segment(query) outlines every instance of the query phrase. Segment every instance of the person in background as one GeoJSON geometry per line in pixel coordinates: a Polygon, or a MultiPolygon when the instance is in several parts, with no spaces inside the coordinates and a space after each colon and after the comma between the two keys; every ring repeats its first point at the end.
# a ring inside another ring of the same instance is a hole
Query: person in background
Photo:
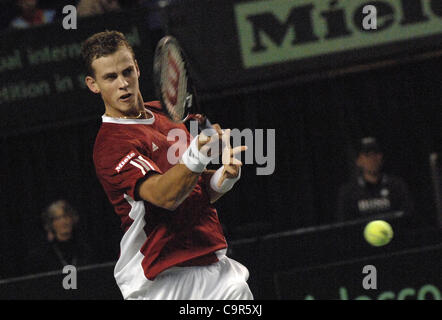
{"type": "Polygon", "coordinates": [[[38,4],[40,9],[51,10],[55,10],[55,14],[54,21],[56,23],[60,23],[66,15],[67,14],[63,14],[63,8],[66,6],[70,5],[76,7],[78,4],[79,0],[39,0],[38,4]]]}
{"type": "Polygon", "coordinates": [[[15,3],[18,9],[18,14],[10,23],[10,28],[22,29],[40,25],[53,22],[56,13],[55,10],[49,9],[39,9],[37,0],[16,0],[15,3]]]}
{"type": "Polygon", "coordinates": [[[110,12],[120,11],[122,9],[118,0],[80,0],[77,6],[77,13],[79,17],[82,17],[98,15],[110,12]]]}
{"type": "Polygon", "coordinates": [[[76,227],[79,221],[79,217],[75,209],[65,200],[59,200],[52,203],[43,211],[42,216],[43,226],[46,233],[47,242],[41,247],[37,247],[32,249],[27,260],[27,267],[28,273],[36,273],[55,270],[61,270],[64,266],[69,265],[79,266],[88,264],[92,262],[90,250],[86,244],[81,240],[76,232],[76,227]]]}
{"type": "Polygon", "coordinates": [[[338,196],[338,208],[337,217],[339,222],[370,217],[381,214],[386,214],[401,211],[408,217],[412,214],[412,210],[413,206],[407,185],[402,178],[388,174],[383,171],[383,152],[374,137],[366,137],[361,139],[355,163],[358,169],[358,175],[340,188],[338,196]]]}

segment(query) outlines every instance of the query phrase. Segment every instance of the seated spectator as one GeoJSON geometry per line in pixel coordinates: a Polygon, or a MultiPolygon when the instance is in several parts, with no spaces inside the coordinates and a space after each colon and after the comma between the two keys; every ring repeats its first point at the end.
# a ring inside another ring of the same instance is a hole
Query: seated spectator
{"type": "Polygon", "coordinates": [[[16,0],[16,5],[18,9],[19,14],[10,22],[10,27],[15,28],[27,28],[53,22],[56,13],[55,10],[45,9],[40,9],[38,6],[37,0],[16,0]]]}
{"type": "Polygon", "coordinates": [[[42,9],[55,10],[56,14],[55,15],[55,22],[57,22],[62,21],[65,16],[65,14],[63,14],[63,8],[68,5],[71,5],[76,7],[79,1],[80,0],[39,0],[39,7],[42,9]]]}
{"type": "Polygon", "coordinates": [[[118,0],[80,0],[77,6],[77,13],[79,17],[83,17],[96,15],[103,14],[109,12],[122,10],[120,4],[118,0]]]}
{"type": "Polygon", "coordinates": [[[366,137],[361,140],[357,156],[355,163],[359,170],[358,175],[340,188],[338,198],[338,220],[341,221],[351,220],[400,211],[404,212],[404,216],[410,216],[412,211],[412,203],[406,183],[399,177],[388,175],[383,172],[383,152],[373,137],[366,137]]]}
{"type": "Polygon", "coordinates": [[[78,236],[76,232],[76,228],[79,218],[77,212],[73,209],[69,203],[64,200],[60,200],[50,204],[42,214],[43,225],[47,235],[47,242],[41,247],[31,249],[27,261],[27,268],[28,273],[36,273],[54,270],[60,270],[66,265],[70,265],[79,266],[91,263],[91,254],[88,247],[78,236]]]}

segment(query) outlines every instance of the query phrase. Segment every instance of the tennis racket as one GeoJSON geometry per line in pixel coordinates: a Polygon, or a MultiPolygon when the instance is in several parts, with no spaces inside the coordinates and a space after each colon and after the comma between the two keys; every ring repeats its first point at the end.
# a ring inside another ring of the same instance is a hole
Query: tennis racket
{"type": "Polygon", "coordinates": [[[183,123],[190,119],[197,119],[198,121],[200,130],[204,130],[204,134],[210,136],[216,133],[207,117],[202,112],[197,100],[196,93],[189,71],[186,57],[182,49],[175,38],[171,36],[165,36],[158,41],[155,52],[153,64],[154,82],[156,94],[159,99],[163,109],[172,122],[183,123]]]}

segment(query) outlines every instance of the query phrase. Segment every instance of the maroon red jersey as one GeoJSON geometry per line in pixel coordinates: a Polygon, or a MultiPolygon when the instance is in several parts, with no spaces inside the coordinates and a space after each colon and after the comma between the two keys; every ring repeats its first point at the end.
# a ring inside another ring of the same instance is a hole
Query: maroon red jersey
{"type": "Polygon", "coordinates": [[[93,155],[97,175],[115,211],[121,217],[121,226],[124,232],[120,245],[120,255],[115,268],[114,275],[124,295],[142,286],[143,281],[153,280],[160,272],[173,266],[206,265],[217,261],[216,251],[228,247],[215,209],[211,206],[203,179],[200,177],[194,189],[182,204],[174,211],[165,210],[136,197],[135,188],[138,182],[155,172],[160,174],[164,173],[177,163],[180,155],[191,141],[191,136],[184,125],[171,122],[162,112],[159,102],[145,103],[146,110],[152,117],[148,119],[122,119],[103,116],[103,122],[96,138],[93,155]],[[184,135],[184,140],[171,133],[177,132],[179,128],[184,135]]]}

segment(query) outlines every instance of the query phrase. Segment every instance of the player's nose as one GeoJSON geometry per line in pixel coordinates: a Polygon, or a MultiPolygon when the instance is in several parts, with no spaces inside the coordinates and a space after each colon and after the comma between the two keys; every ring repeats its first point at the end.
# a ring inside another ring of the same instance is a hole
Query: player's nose
{"type": "Polygon", "coordinates": [[[126,88],[127,88],[129,84],[126,78],[122,76],[119,76],[118,78],[119,84],[119,88],[125,89],[126,88]]]}

